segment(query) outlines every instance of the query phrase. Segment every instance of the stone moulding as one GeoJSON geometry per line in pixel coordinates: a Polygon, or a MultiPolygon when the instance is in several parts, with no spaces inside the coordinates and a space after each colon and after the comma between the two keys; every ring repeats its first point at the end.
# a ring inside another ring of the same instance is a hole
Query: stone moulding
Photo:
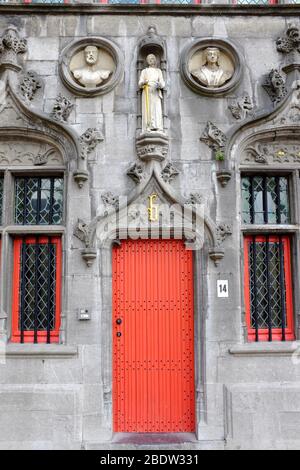
{"type": "Polygon", "coordinates": [[[241,80],[243,72],[244,64],[243,57],[235,44],[230,41],[218,38],[210,37],[200,38],[186,44],[181,53],[180,62],[180,72],[183,79],[187,86],[195,92],[199,94],[213,97],[214,96],[220,96],[225,95],[237,87],[241,80]],[[192,57],[196,53],[207,48],[208,47],[216,47],[225,55],[230,59],[234,67],[234,73],[230,80],[223,85],[217,88],[213,88],[202,85],[195,79],[191,73],[189,66],[192,57]]]}
{"type": "Polygon", "coordinates": [[[66,87],[76,95],[83,96],[94,96],[106,94],[116,87],[122,78],[124,71],[124,60],[123,55],[119,47],[113,42],[106,38],[98,37],[92,36],[94,37],[86,37],[72,42],[63,49],[59,63],[59,73],[62,81],[66,87]],[[72,58],[76,54],[83,50],[86,46],[95,46],[107,52],[112,58],[115,64],[115,69],[110,78],[102,85],[92,88],[86,88],[78,83],[73,76],[70,70],[70,62],[72,58]]]}
{"type": "Polygon", "coordinates": [[[142,160],[147,161],[152,160],[163,161],[167,157],[168,151],[168,137],[162,133],[156,132],[146,133],[139,136],[136,140],[136,148],[138,157],[142,160]]]}

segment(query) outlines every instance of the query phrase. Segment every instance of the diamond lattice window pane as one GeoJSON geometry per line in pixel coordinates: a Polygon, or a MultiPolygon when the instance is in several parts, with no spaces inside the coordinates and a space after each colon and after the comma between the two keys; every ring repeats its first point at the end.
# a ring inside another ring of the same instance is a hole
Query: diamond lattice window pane
{"type": "Polygon", "coordinates": [[[63,179],[51,177],[51,178],[16,178],[15,199],[15,223],[21,225],[56,225],[62,223],[63,209],[63,179]]]}
{"type": "Polygon", "coordinates": [[[272,328],[282,328],[282,312],[286,310],[285,276],[283,267],[280,261],[280,247],[279,242],[270,242],[267,246],[266,242],[256,242],[254,251],[254,243],[250,243],[249,248],[250,272],[250,290],[251,312],[251,327],[255,329],[255,304],[257,311],[257,329],[267,329],[269,325],[268,301],[270,305],[271,322],[272,328]],[[283,293],[284,305],[282,305],[282,295],[283,293]],[[268,259],[269,261],[267,265],[267,249],[268,251],[268,259]],[[281,284],[281,273],[282,275],[283,287],[281,284]]]}
{"type": "Polygon", "coordinates": [[[49,321],[50,330],[54,330],[55,324],[56,284],[56,245],[51,243],[47,244],[38,244],[40,243],[29,244],[23,243],[20,258],[21,271],[20,274],[21,280],[19,298],[19,328],[22,329],[23,322],[23,331],[33,331],[35,328],[35,317],[36,319],[36,331],[47,331],[48,321],[49,321]]]}

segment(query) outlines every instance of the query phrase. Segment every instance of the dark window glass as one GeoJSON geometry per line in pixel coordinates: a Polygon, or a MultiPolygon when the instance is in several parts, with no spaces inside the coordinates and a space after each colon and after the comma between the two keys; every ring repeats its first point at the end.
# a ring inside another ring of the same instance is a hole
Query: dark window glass
{"type": "Polygon", "coordinates": [[[279,176],[261,176],[258,175],[254,176],[242,177],[242,221],[246,224],[286,224],[290,223],[290,218],[288,178],[279,176]]]}
{"type": "Polygon", "coordinates": [[[16,178],[15,199],[15,223],[21,225],[57,225],[62,223],[63,211],[63,179],[54,177],[46,178],[16,178]]]}

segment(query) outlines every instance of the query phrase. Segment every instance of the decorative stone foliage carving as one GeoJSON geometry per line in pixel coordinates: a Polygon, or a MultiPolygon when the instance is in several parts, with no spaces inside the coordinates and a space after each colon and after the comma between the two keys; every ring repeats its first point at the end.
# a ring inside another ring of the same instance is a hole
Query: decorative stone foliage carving
{"type": "Polygon", "coordinates": [[[18,58],[18,54],[24,54],[27,50],[27,43],[26,39],[21,39],[18,32],[17,28],[13,26],[9,26],[4,32],[2,37],[0,40],[0,68],[9,68],[19,72],[22,68],[19,63],[18,58]]]}
{"type": "Polygon", "coordinates": [[[227,93],[237,86],[241,79],[243,67],[243,60],[241,55],[234,44],[227,40],[212,38],[203,38],[195,40],[192,44],[190,41],[182,51],[180,68],[183,80],[194,92],[210,96],[223,95],[227,93]]]}
{"type": "Polygon", "coordinates": [[[139,163],[136,163],[132,166],[131,166],[127,172],[127,175],[134,181],[138,184],[143,180],[145,176],[144,167],[143,165],[139,163]]]}
{"type": "Polygon", "coordinates": [[[300,145],[295,142],[285,142],[278,139],[279,143],[257,142],[251,145],[247,146],[243,154],[242,163],[246,164],[247,163],[256,164],[258,163],[267,165],[277,163],[283,164],[288,163],[286,164],[300,163],[300,145]]]}
{"type": "Polygon", "coordinates": [[[119,202],[119,198],[116,196],[111,192],[107,192],[103,194],[102,193],[101,198],[103,202],[106,206],[114,206],[116,209],[118,206],[119,202]]]}
{"type": "Polygon", "coordinates": [[[232,227],[230,224],[224,223],[222,223],[218,225],[216,231],[216,236],[217,246],[220,247],[227,237],[228,236],[232,234],[232,227]]]}
{"type": "Polygon", "coordinates": [[[61,153],[53,147],[48,145],[41,145],[33,141],[29,143],[28,141],[23,141],[20,138],[17,143],[11,138],[3,138],[3,141],[0,141],[0,166],[14,165],[15,166],[28,166],[33,165],[37,166],[41,165],[54,166],[63,166],[64,162],[61,153]]]}
{"type": "Polygon", "coordinates": [[[80,219],[79,218],[74,229],[74,236],[84,243],[86,248],[82,250],[82,257],[85,261],[88,267],[91,267],[93,263],[97,256],[97,252],[95,248],[92,246],[90,233],[91,229],[91,226],[80,219]]]}
{"type": "Polygon", "coordinates": [[[209,121],[203,134],[200,139],[200,141],[206,144],[210,148],[215,151],[217,151],[224,148],[226,144],[227,140],[227,138],[225,134],[216,126],[211,122],[209,121]]]}
{"type": "Polygon", "coordinates": [[[252,100],[250,96],[246,92],[242,97],[238,98],[230,105],[229,104],[229,108],[233,116],[236,120],[244,120],[249,116],[251,116],[254,105],[252,100]]]}
{"type": "Polygon", "coordinates": [[[185,202],[186,205],[190,205],[194,206],[198,204],[198,205],[203,204],[204,200],[203,196],[201,194],[194,192],[196,193],[191,193],[185,202]]]}
{"type": "Polygon", "coordinates": [[[154,160],[163,161],[167,157],[168,151],[168,137],[160,133],[156,133],[152,132],[151,134],[144,134],[136,139],[136,146],[137,154],[140,159],[145,161],[154,160]]]}
{"type": "Polygon", "coordinates": [[[89,128],[82,134],[80,138],[81,158],[84,160],[86,160],[88,156],[97,146],[102,140],[103,142],[103,136],[101,132],[95,128],[89,128]]]}
{"type": "Polygon", "coordinates": [[[293,24],[290,24],[287,29],[285,36],[278,38],[276,42],[277,49],[279,52],[286,53],[290,53],[294,51],[296,51],[300,53],[300,28],[293,24]]]}
{"type": "Polygon", "coordinates": [[[179,175],[179,171],[170,161],[164,168],[161,173],[161,176],[163,180],[167,183],[170,183],[175,177],[179,175]]]}
{"type": "Polygon", "coordinates": [[[86,246],[87,248],[89,245],[89,228],[88,224],[83,221],[82,219],[78,219],[78,220],[74,229],[74,236],[84,243],[86,246]]]}
{"type": "Polygon", "coordinates": [[[42,88],[42,81],[34,71],[28,71],[23,75],[22,80],[19,87],[22,97],[27,101],[32,101],[38,89],[42,88]]]}
{"type": "Polygon", "coordinates": [[[284,74],[277,69],[272,69],[265,82],[263,85],[273,103],[276,104],[280,103],[287,94],[288,92],[286,86],[286,78],[284,74]]]}
{"type": "Polygon", "coordinates": [[[71,103],[69,99],[68,99],[64,96],[60,94],[59,94],[56,100],[55,104],[51,113],[51,118],[57,121],[62,123],[66,123],[71,113],[74,106],[75,105],[71,103]]]}
{"type": "Polygon", "coordinates": [[[124,62],[122,53],[119,47],[109,39],[98,37],[88,37],[71,42],[62,52],[59,67],[60,76],[64,84],[75,94],[85,96],[93,96],[107,93],[113,89],[120,81],[123,75],[124,67],[124,62]]]}

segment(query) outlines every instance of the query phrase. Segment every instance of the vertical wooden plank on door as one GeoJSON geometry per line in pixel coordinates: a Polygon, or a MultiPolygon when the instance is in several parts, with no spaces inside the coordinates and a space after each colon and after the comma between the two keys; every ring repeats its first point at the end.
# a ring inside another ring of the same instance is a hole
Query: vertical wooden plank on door
{"type": "Polygon", "coordinates": [[[194,369],[193,276],[192,252],[186,250],[182,240],[130,240],[122,242],[121,247],[114,248],[113,255],[113,319],[114,325],[113,368],[114,432],[193,432],[195,427],[194,369]],[[117,325],[118,312],[122,312],[122,325],[117,325]],[[123,336],[116,336],[119,331],[123,336]]]}

